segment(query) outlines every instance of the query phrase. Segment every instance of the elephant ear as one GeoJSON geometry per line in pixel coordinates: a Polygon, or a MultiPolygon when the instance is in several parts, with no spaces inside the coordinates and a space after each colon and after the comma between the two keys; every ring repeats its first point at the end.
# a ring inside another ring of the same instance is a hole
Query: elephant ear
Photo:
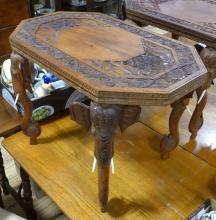
{"type": "Polygon", "coordinates": [[[89,130],[91,127],[90,113],[89,106],[81,102],[73,102],[71,106],[70,105],[69,110],[71,118],[71,119],[75,121],[86,129],[89,130]]]}
{"type": "Polygon", "coordinates": [[[122,110],[122,116],[119,122],[119,124],[121,132],[122,132],[131,125],[137,122],[138,122],[140,115],[141,111],[141,107],[139,106],[125,106],[122,110]]]}

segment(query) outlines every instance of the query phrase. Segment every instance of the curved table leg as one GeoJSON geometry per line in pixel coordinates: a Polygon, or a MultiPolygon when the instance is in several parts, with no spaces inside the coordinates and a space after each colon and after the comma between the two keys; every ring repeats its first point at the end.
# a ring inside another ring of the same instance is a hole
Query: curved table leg
{"type": "Polygon", "coordinates": [[[192,93],[188,95],[172,104],[171,107],[173,108],[169,119],[169,129],[170,133],[169,135],[165,135],[162,140],[160,145],[161,151],[161,159],[168,159],[169,157],[169,153],[176,148],[179,143],[179,122],[182,115],[186,108],[186,107],[189,103],[190,98],[192,97],[192,93]]]}
{"type": "Polygon", "coordinates": [[[195,109],[189,123],[189,128],[188,126],[190,133],[191,131],[191,137],[189,138],[193,139],[196,138],[198,130],[202,127],[204,119],[203,118],[203,113],[202,113],[206,105],[207,101],[207,91],[201,87],[196,90],[197,95],[197,99],[198,101],[195,109]],[[201,99],[199,103],[199,100],[201,98],[203,99],[201,99]],[[203,96],[201,95],[204,94],[203,96]]]}
{"type": "Polygon", "coordinates": [[[37,215],[35,209],[34,211],[32,195],[31,186],[29,178],[29,175],[24,171],[22,167],[20,167],[20,176],[22,181],[23,195],[25,210],[27,218],[30,219],[34,220],[37,219],[37,215]]]}
{"type": "Polygon", "coordinates": [[[31,91],[31,81],[32,67],[30,63],[24,58],[18,54],[14,52],[11,55],[11,67],[13,86],[15,94],[19,94],[19,100],[22,105],[23,109],[23,119],[21,127],[23,131],[26,135],[30,137],[30,144],[37,144],[37,138],[40,134],[41,130],[40,129],[39,124],[32,121],[32,105],[26,93],[26,90],[31,91]]]}
{"type": "Polygon", "coordinates": [[[98,177],[99,199],[102,213],[106,211],[107,201],[108,201],[109,185],[109,177],[110,161],[113,156],[114,152],[114,141],[115,131],[118,125],[120,118],[120,114],[121,108],[116,105],[107,105],[99,104],[92,102],[90,108],[90,113],[94,131],[95,141],[95,156],[98,162],[98,177]]]}
{"type": "Polygon", "coordinates": [[[191,139],[192,139],[196,138],[198,130],[200,129],[203,123],[203,111],[207,102],[207,91],[204,90],[207,90],[210,86],[212,81],[216,76],[216,50],[212,48],[208,48],[208,47],[199,50],[200,54],[200,56],[206,67],[208,71],[208,78],[204,85],[196,90],[197,96],[197,100],[198,98],[197,104],[190,121],[189,126],[189,130],[191,133],[191,139]],[[201,98],[202,98],[200,101],[198,100],[201,98]],[[205,91],[205,95],[204,93],[205,91]]]}

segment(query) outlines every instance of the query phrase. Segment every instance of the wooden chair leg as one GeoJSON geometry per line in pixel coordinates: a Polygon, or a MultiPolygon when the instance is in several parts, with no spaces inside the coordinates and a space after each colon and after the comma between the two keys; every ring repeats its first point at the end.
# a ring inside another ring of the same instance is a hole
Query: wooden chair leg
{"type": "Polygon", "coordinates": [[[94,134],[96,143],[95,146],[95,156],[97,160],[98,164],[98,181],[99,195],[99,199],[101,207],[101,211],[104,212],[106,211],[107,201],[108,201],[109,185],[109,176],[110,162],[113,156],[114,152],[114,141],[115,131],[120,119],[120,107],[113,105],[102,105],[92,102],[90,108],[90,114],[94,129],[94,134]]]}
{"type": "Polygon", "coordinates": [[[192,97],[192,93],[190,93],[190,94],[172,104],[171,107],[173,108],[169,119],[169,131],[170,131],[169,135],[165,135],[162,140],[161,143],[160,147],[161,149],[161,159],[168,159],[169,157],[169,153],[176,148],[179,143],[179,122],[182,115],[186,108],[186,107],[189,103],[190,98],[192,97]]]}
{"type": "Polygon", "coordinates": [[[23,195],[24,204],[25,208],[26,216],[27,218],[33,220],[37,219],[37,215],[35,209],[34,211],[33,203],[31,187],[29,176],[24,170],[21,166],[20,168],[20,176],[22,181],[23,195]]]}

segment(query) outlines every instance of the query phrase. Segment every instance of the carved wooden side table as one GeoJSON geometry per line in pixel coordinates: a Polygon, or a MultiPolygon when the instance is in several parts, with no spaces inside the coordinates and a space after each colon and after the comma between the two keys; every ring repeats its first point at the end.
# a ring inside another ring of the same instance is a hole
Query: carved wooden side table
{"type": "Polygon", "coordinates": [[[135,21],[149,23],[172,32],[172,37],[177,40],[181,35],[206,44],[206,48],[198,50],[202,59],[208,70],[209,76],[207,80],[203,82],[203,85],[196,90],[197,96],[197,105],[189,124],[189,129],[192,139],[196,137],[199,130],[203,123],[203,117],[202,113],[207,101],[207,94],[206,90],[210,87],[212,81],[216,76],[216,12],[216,1],[200,0],[195,1],[191,0],[158,0],[154,1],[144,0],[126,0],[126,9],[127,17],[135,21]]]}
{"type": "Polygon", "coordinates": [[[177,146],[179,141],[178,122],[188,103],[193,91],[200,87],[207,78],[207,72],[199,56],[194,48],[174,40],[165,38],[143,30],[103,14],[97,13],[67,13],[60,12],[23,21],[11,36],[10,40],[13,51],[11,56],[12,62],[12,70],[14,90],[18,94],[24,110],[22,128],[25,134],[29,136],[31,144],[36,144],[40,131],[39,125],[31,121],[32,107],[25,90],[31,91],[31,74],[32,68],[31,61],[38,63],[53,72],[81,92],[75,95],[78,99],[74,100],[70,108],[72,118],[88,128],[92,128],[96,140],[95,151],[95,156],[98,162],[99,197],[102,211],[105,211],[108,198],[109,174],[110,161],[114,153],[114,141],[115,131],[118,125],[123,130],[139,120],[140,105],[171,105],[173,109],[170,118],[170,134],[162,140],[162,158],[168,157],[169,151],[177,146]],[[90,107],[79,100],[85,99],[84,95],[91,100],[90,107]]]}

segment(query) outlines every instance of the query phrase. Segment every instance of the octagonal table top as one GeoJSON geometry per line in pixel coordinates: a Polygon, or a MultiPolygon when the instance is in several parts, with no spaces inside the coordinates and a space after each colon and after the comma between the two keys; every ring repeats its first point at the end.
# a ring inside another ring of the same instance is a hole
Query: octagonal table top
{"type": "Polygon", "coordinates": [[[137,27],[130,25],[106,15],[98,13],[62,12],[59,12],[48,15],[34,18],[22,21],[10,37],[11,45],[14,51],[39,64],[56,74],[61,78],[96,102],[110,104],[143,105],[164,105],[169,104],[180,98],[202,85],[207,76],[207,72],[202,62],[194,48],[174,40],[163,37],[137,27]]]}
{"type": "Polygon", "coordinates": [[[188,37],[202,42],[208,44],[208,46],[216,47],[216,0],[153,0],[155,1],[147,0],[126,0],[126,8],[127,16],[133,20],[144,21],[152,23],[158,26],[181,35],[184,35],[188,37]]]}

